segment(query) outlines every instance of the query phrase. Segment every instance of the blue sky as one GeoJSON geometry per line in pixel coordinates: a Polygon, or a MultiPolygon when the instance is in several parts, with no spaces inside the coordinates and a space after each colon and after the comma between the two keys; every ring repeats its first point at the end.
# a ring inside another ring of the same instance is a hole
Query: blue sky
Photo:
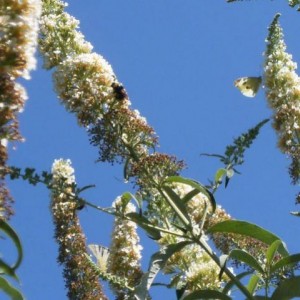
{"type": "MultiPolygon", "coordinates": [[[[297,39],[300,13],[288,6],[287,1],[245,1],[228,4],[224,1],[198,0],[173,0],[149,1],[143,0],[112,0],[88,1],[70,1],[67,11],[81,21],[81,31],[94,46],[94,50],[104,56],[111,64],[118,78],[125,86],[132,103],[155,129],[160,138],[160,151],[175,155],[186,162],[188,167],[182,174],[206,184],[220,165],[216,160],[200,156],[200,153],[223,153],[225,146],[231,143],[234,138],[271,114],[262,91],[253,99],[243,97],[233,85],[235,79],[242,76],[261,76],[267,28],[277,12],[283,13],[280,22],[284,31],[288,52],[292,53],[295,61],[300,61],[300,47],[297,39]]],[[[119,194],[132,189],[131,185],[122,183],[122,166],[96,163],[97,149],[90,146],[84,129],[78,127],[74,116],[65,111],[53,91],[51,72],[42,70],[40,61],[38,70],[32,73],[32,80],[24,83],[29,95],[25,110],[20,116],[21,130],[27,142],[15,145],[16,149],[10,151],[10,164],[22,167],[35,167],[38,171],[49,170],[55,158],[70,158],[76,171],[76,180],[80,186],[96,184],[96,188],[83,194],[89,201],[107,207],[119,194]]],[[[277,234],[286,242],[291,253],[300,251],[297,239],[300,219],[290,216],[289,211],[298,209],[294,204],[297,187],[291,185],[288,173],[289,160],[276,148],[276,135],[268,123],[245,157],[245,164],[239,169],[243,174],[233,178],[227,189],[221,188],[216,195],[216,199],[233,217],[255,223],[277,234]]],[[[28,299],[66,299],[60,267],[56,265],[57,247],[53,238],[53,226],[49,209],[49,192],[42,186],[33,187],[23,182],[12,182],[10,186],[14,197],[16,214],[12,221],[13,226],[20,235],[24,246],[25,257],[19,273],[22,283],[21,288],[28,299]]],[[[81,221],[90,243],[109,245],[112,218],[87,207],[79,213],[81,221]]],[[[153,299],[175,299],[174,293],[161,288],[153,288],[153,299]]],[[[144,252],[144,267],[147,266],[149,255],[156,249],[152,242],[143,236],[144,252]]]]}

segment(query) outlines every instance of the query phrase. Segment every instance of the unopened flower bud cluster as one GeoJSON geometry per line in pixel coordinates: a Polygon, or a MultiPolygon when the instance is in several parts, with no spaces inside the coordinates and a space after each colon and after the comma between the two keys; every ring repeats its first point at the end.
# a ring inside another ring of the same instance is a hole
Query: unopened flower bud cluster
{"type": "Polygon", "coordinates": [[[85,299],[89,300],[100,299],[106,299],[102,292],[101,286],[98,281],[98,276],[91,267],[86,258],[86,239],[81,228],[76,212],[77,205],[72,186],[75,184],[74,170],[70,160],[59,159],[54,161],[52,168],[52,190],[51,199],[52,197],[51,207],[55,229],[55,237],[59,246],[59,252],[58,259],[59,263],[63,265],[65,282],[68,292],[68,298],[76,300],[85,299]]]}
{"type": "Polygon", "coordinates": [[[18,141],[22,140],[19,130],[17,115],[23,111],[25,101],[27,100],[27,95],[25,89],[20,84],[15,82],[18,77],[22,77],[26,79],[30,78],[29,74],[36,66],[36,60],[34,56],[37,44],[38,24],[41,9],[40,0],[26,0],[22,1],[14,0],[2,0],[0,3],[0,167],[1,171],[0,178],[0,219],[8,219],[13,212],[10,206],[12,200],[10,196],[4,180],[7,171],[6,162],[8,158],[7,146],[9,141],[18,141]]]}
{"type": "Polygon", "coordinates": [[[26,0],[22,1],[16,0],[2,0],[0,6],[0,71],[8,73],[12,76],[19,77],[30,78],[29,71],[35,69],[36,64],[36,60],[34,56],[37,44],[38,22],[41,10],[40,0],[26,0]]]}

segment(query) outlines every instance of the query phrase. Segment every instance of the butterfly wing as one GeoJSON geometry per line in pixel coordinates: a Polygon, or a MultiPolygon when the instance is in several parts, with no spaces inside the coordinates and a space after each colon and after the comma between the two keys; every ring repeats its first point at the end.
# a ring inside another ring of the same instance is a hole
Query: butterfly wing
{"type": "Polygon", "coordinates": [[[94,244],[89,244],[88,247],[97,260],[97,264],[100,269],[105,272],[107,268],[107,263],[110,252],[109,248],[107,248],[103,246],[94,244]]]}
{"type": "Polygon", "coordinates": [[[236,80],[235,80],[234,84],[241,92],[244,96],[249,97],[255,97],[256,93],[257,93],[262,82],[262,78],[260,77],[243,77],[236,80]]]}

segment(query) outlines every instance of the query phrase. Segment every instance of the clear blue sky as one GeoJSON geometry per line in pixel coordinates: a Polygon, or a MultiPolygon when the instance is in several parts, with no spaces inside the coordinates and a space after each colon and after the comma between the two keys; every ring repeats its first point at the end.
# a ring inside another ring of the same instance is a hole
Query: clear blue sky
{"type": "MultiPolygon", "coordinates": [[[[262,73],[263,57],[267,29],[276,12],[283,12],[280,22],[283,27],[288,50],[293,56],[295,61],[300,61],[300,46],[298,40],[300,20],[300,13],[288,6],[287,1],[245,1],[228,4],[224,1],[198,0],[165,0],[157,1],[135,0],[113,0],[91,1],[70,1],[67,11],[81,21],[81,31],[94,46],[94,50],[104,56],[111,64],[118,78],[126,88],[132,103],[155,129],[160,138],[160,151],[175,155],[189,165],[182,175],[207,183],[221,165],[213,159],[201,157],[200,152],[223,153],[225,146],[231,143],[234,138],[271,114],[262,91],[254,99],[244,98],[232,84],[235,79],[242,76],[258,76],[262,73]]],[[[27,139],[25,143],[16,145],[16,150],[10,150],[10,164],[23,167],[35,167],[38,171],[49,170],[55,158],[70,158],[76,171],[77,182],[80,186],[96,184],[96,189],[90,190],[84,194],[88,200],[107,207],[120,194],[133,188],[122,182],[122,167],[96,163],[97,149],[90,146],[84,129],[78,127],[74,116],[67,113],[59,103],[53,89],[50,72],[43,71],[39,62],[39,69],[32,73],[32,80],[24,83],[30,97],[20,118],[22,135],[27,139]]],[[[222,187],[216,194],[216,199],[233,217],[255,223],[279,235],[287,244],[292,254],[300,250],[298,240],[300,219],[290,216],[289,211],[298,209],[293,205],[297,188],[291,185],[288,173],[289,160],[276,148],[276,135],[268,123],[245,157],[246,162],[240,169],[243,175],[234,177],[225,191],[222,187]]],[[[53,238],[53,226],[49,209],[49,192],[42,186],[33,187],[23,182],[12,182],[10,186],[14,197],[16,214],[12,221],[13,226],[20,235],[24,246],[25,258],[18,273],[22,282],[21,288],[28,299],[66,299],[61,270],[56,263],[57,247],[53,238]]],[[[88,207],[80,212],[80,218],[90,243],[109,245],[112,218],[88,207]]],[[[153,299],[175,299],[174,293],[161,288],[153,288],[153,299]]],[[[143,237],[144,249],[144,268],[148,263],[149,256],[155,247],[150,239],[143,237]]]]}

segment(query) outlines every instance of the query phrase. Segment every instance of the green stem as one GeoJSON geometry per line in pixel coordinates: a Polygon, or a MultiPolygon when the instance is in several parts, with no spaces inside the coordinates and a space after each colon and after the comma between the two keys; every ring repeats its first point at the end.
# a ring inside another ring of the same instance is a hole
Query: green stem
{"type": "Polygon", "coordinates": [[[169,197],[161,188],[157,188],[161,195],[165,198],[168,203],[172,208],[183,223],[188,229],[190,226],[190,224],[186,217],[185,217],[175,204],[169,197]]]}
{"type": "MultiPolygon", "coordinates": [[[[124,217],[126,220],[133,221],[128,217],[123,215],[117,214],[110,208],[103,208],[99,206],[93,204],[85,200],[83,200],[84,204],[94,208],[101,211],[112,215],[116,215],[124,217]]],[[[184,235],[159,227],[146,223],[148,224],[145,224],[147,227],[152,228],[165,233],[170,234],[183,238],[187,239],[188,237],[184,235]]]]}
{"type": "MultiPolygon", "coordinates": [[[[231,280],[235,282],[235,284],[245,296],[246,296],[248,300],[254,300],[254,298],[250,293],[246,287],[235,277],[227,267],[225,267],[224,270],[224,272],[231,280]]],[[[205,251],[215,262],[220,268],[222,268],[218,257],[211,249],[209,245],[202,239],[195,240],[195,242],[201,246],[205,251]]]]}

